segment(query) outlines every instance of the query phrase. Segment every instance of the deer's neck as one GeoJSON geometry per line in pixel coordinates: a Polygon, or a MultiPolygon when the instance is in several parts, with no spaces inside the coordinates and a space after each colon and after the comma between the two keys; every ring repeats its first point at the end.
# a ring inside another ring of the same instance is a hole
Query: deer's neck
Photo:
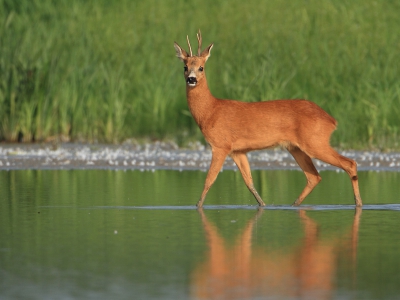
{"type": "Polygon", "coordinates": [[[192,115],[197,123],[201,129],[214,109],[217,100],[211,93],[208,87],[207,82],[204,77],[204,79],[194,87],[187,86],[186,90],[188,105],[192,115]]]}

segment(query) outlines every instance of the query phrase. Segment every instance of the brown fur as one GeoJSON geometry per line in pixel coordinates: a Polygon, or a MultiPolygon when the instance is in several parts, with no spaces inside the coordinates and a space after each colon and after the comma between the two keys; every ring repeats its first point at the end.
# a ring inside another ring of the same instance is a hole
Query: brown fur
{"type": "Polygon", "coordinates": [[[362,206],[357,177],[357,167],[356,162],[339,154],[331,147],[329,142],[331,134],[336,128],[337,123],[335,119],[313,102],[306,100],[279,100],[249,103],[234,100],[216,99],[209,90],[205,74],[205,64],[210,55],[213,44],[209,45],[199,56],[190,56],[175,42],[175,48],[177,55],[185,65],[186,94],[189,108],[194,118],[205,138],[212,148],[212,160],[203,191],[197,206],[201,207],[208,191],[215,180],[227,156],[231,156],[237,165],[248,188],[253,194],[260,206],[265,205],[253,185],[249,164],[246,155],[249,151],[281,146],[287,149],[293,156],[304,172],[307,179],[307,184],[303,191],[293,205],[299,205],[319,182],[321,178],[310,158],[316,158],[346,171],[352,180],[355,202],[356,206],[362,206]],[[196,84],[191,86],[188,82],[188,77],[196,78],[196,84]]]}

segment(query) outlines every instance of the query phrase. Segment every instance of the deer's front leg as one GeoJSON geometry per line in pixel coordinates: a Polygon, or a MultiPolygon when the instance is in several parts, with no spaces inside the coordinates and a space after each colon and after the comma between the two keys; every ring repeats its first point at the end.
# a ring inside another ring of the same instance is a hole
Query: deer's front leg
{"type": "Polygon", "coordinates": [[[222,167],[228,152],[222,149],[217,149],[213,148],[212,151],[212,158],[210,166],[205,182],[203,191],[201,195],[201,197],[197,204],[197,207],[202,207],[207,193],[217,177],[218,174],[222,167]]]}
{"type": "Polygon", "coordinates": [[[247,157],[245,153],[237,152],[235,152],[230,155],[238,167],[244,180],[246,185],[257,201],[260,207],[261,206],[265,206],[265,204],[260,196],[254,186],[249,163],[247,157]]]}

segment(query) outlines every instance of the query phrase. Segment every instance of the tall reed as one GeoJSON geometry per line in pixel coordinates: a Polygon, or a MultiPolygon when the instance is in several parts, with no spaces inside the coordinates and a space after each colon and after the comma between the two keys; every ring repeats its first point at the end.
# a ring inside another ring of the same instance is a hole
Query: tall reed
{"type": "Polygon", "coordinates": [[[195,2],[166,1],[148,1],[18,0],[0,0],[0,140],[13,141],[41,141],[56,138],[79,141],[119,142],[132,138],[174,139],[181,143],[202,138],[187,109],[181,63],[174,57],[173,40],[184,46],[186,33],[194,40],[197,29],[201,27],[205,44],[216,43],[207,66],[207,74],[210,88],[216,97],[255,101],[282,98],[307,98],[322,106],[340,122],[332,141],[334,145],[344,148],[399,148],[400,87],[398,83],[400,54],[400,2],[326,0],[294,1],[271,0],[264,3],[255,0],[241,1],[202,0],[202,6],[195,2]]]}

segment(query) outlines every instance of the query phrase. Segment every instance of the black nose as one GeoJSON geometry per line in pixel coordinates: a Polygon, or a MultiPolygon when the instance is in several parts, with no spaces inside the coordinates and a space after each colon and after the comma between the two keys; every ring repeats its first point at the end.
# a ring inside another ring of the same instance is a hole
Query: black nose
{"type": "Polygon", "coordinates": [[[187,79],[187,83],[190,84],[196,84],[197,82],[197,81],[196,77],[188,77],[187,79]]]}

